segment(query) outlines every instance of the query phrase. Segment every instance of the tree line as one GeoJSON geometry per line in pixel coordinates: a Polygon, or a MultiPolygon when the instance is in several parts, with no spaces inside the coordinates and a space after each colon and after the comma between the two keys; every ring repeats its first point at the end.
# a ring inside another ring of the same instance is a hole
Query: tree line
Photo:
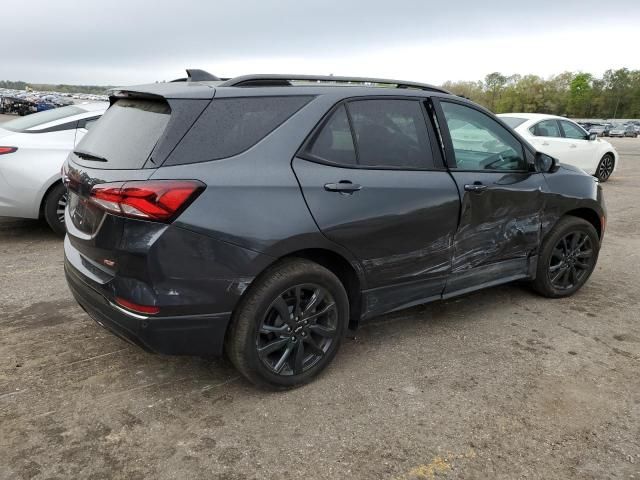
{"type": "MultiPolygon", "coordinates": [[[[589,73],[577,72],[565,72],[546,79],[536,75],[504,75],[499,72],[489,73],[483,81],[448,81],[441,86],[458,95],[464,96],[497,113],[518,112],[555,114],[575,118],[640,118],[640,70],[621,69],[607,70],[600,79],[589,73]]],[[[0,81],[0,88],[24,89],[28,86],[36,90],[75,93],[104,94],[110,87],[103,86],[31,84],[21,81],[0,81]]]]}
{"type": "Polygon", "coordinates": [[[449,81],[442,85],[445,89],[468,98],[497,113],[515,112],[552,114],[575,118],[601,118],[605,119],[624,118],[640,118],[640,70],[621,69],[607,70],[600,79],[589,73],[564,72],[546,79],[536,75],[515,75],[507,76],[497,72],[488,74],[483,81],[449,81]]]}

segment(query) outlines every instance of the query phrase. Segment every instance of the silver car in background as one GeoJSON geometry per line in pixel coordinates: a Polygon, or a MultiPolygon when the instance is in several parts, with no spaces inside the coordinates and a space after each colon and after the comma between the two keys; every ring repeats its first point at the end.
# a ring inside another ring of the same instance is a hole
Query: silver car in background
{"type": "Polygon", "coordinates": [[[66,192],[61,182],[60,170],[67,156],[95,121],[99,119],[109,106],[108,102],[99,102],[68,106],[20,117],[0,125],[0,216],[5,216],[36,219],[43,218],[57,234],[64,234],[64,209],[67,201],[66,192]]]}

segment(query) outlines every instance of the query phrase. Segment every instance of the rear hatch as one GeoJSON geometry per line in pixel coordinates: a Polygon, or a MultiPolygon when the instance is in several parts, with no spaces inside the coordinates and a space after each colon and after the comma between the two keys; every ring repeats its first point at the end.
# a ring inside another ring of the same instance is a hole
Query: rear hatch
{"type": "MultiPolygon", "coordinates": [[[[96,284],[106,284],[115,276],[120,264],[126,265],[135,271],[137,255],[142,262],[144,249],[154,235],[161,234],[180,206],[185,206],[185,187],[178,182],[171,184],[149,180],[211,100],[203,98],[189,99],[174,99],[153,95],[128,92],[112,99],[112,105],[70,154],[63,168],[63,177],[69,191],[69,201],[66,213],[67,239],[65,243],[65,252],[70,263],[96,284]],[[127,256],[126,262],[118,262],[122,256],[127,256]],[[124,234],[134,238],[124,239],[124,234]]],[[[128,272],[130,276],[142,276],[144,268],[140,264],[140,273],[128,272]]],[[[185,186],[196,190],[201,186],[197,184],[185,186]]]]}

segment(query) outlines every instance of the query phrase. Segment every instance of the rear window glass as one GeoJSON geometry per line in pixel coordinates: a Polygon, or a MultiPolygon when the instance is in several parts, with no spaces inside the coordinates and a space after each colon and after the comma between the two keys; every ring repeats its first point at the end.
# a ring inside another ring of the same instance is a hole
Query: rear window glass
{"type": "Polygon", "coordinates": [[[515,128],[522,124],[526,121],[526,119],[515,117],[508,117],[500,116],[499,118],[506,124],[511,128],[515,128]]]}
{"type": "Polygon", "coordinates": [[[356,157],[354,144],[345,107],[343,104],[335,111],[313,140],[308,150],[308,154],[319,159],[339,164],[352,165],[356,165],[356,157]]]}
{"type": "Polygon", "coordinates": [[[384,99],[360,100],[349,103],[348,108],[351,116],[358,149],[358,161],[360,165],[399,168],[427,168],[433,166],[425,119],[419,102],[414,100],[384,99]]]}
{"type": "Polygon", "coordinates": [[[196,123],[163,165],[170,165],[194,163],[225,158],[239,154],[253,146],[275,129],[311,100],[312,96],[286,96],[282,97],[249,97],[214,99],[196,123]]]}
{"type": "Polygon", "coordinates": [[[110,107],[98,122],[94,124],[77,146],[74,151],[80,159],[80,163],[89,162],[93,168],[118,169],[135,169],[142,168],[165,129],[170,117],[170,109],[168,104],[164,102],[139,99],[120,99],[110,107]]]}
{"type": "Polygon", "coordinates": [[[86,112],[84,109],[74,106],[67,106],[59,108],[53,109],[24,116],[7,122],[2,124],[2,128],[8,130],[16,132],[23,132],[32,129],[37,130],[37,127],[44,126],[45,124],[86,112]]]}

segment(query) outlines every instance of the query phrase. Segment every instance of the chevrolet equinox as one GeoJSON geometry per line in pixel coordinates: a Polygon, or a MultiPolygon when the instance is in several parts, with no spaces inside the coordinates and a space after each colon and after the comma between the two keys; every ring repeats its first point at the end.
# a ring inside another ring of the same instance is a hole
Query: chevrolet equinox
{"type": "Polygon", "coordinates": [[[293,75],[251,75],[222,80],[201,70],[191,70],[185,80],[112,90],[109,109],[68,156],[62,175],[70,195],[66,209],[65,270],[69,286],[79,304],[103,327],[151,352],[210,356],[225,353],[240,372],[257,385],[273,388],[293,387],[311,380],[333,360],[346,329],[369,317],[517,280],[530,282],[534,290],[547,297],[567,297],[582,287],[595,267],[605,226],[605,209],[599,182],[580,170],[541,153],[486,109],[434,86],[397,80],[293,75]]]}

